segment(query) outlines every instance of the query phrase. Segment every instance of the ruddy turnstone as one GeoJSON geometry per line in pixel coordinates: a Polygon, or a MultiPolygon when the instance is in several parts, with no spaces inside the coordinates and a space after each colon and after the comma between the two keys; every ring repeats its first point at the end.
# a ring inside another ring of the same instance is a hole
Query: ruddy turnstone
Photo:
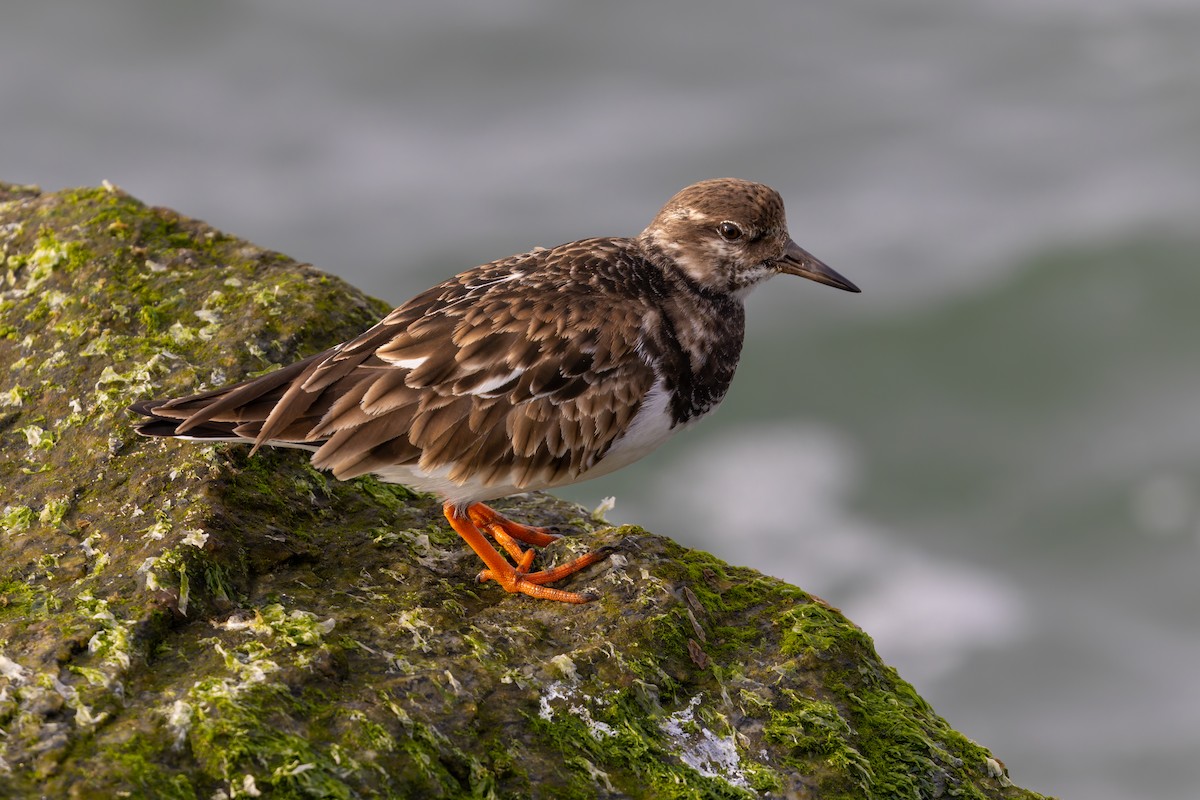
{"type": "Polygon", "coordinates": [[[788,235],[781,195],[767,186],[736,179],[716,179],[689,186],[672,197],[645,230],[633,238],[592,238],[516,255],[467,270],[411,299],[358,337],[280,369],[234,385],[186,397],[137,403],[132,410],[147,417],[136,429],[144,435],[254,443],[252,452],[265,445],[308,448],[314,465],[342,480],[365,474],[439,495],[447,521],[487,565],[477,579],[497,581],[506,591],[578,604],[594,597],[546,586],[608,556],[603,548],[551,569],[531,573],[534,549],[558,538],[546,529],[521,525],[493,511],[483,502],[520,492],[560,487],[614,471],[641,458],[714,409],[726,393],[739,359],[744,330],[744,298],[753,287],[783,272],[856,293],[859,288],[799,247],[788,235]],[[512,564],[486,539],[485,532],[512,558],[512,564]]]}

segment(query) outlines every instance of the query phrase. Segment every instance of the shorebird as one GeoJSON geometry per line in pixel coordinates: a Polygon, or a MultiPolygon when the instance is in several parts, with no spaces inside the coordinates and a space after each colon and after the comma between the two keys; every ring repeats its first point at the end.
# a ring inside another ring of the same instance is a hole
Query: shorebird
{"type": "Polygon", "coordinates": [[[745,326],[744,299],[751,289],[778,274],[796,275],[854,293],[859,288],[798,246],[788,234],[781,195],[763,184],[718,178],[689,186],[672,197],[640,235],[628,238],[592,238],[516,255],[466,270],[409,300],[356,338],[259,377],[191,396],[137,403],[132,410],[146,417],[136,428],[142,435],[253,443],[252,452],[265,445],[307,448],[314,466],[345,480],[366,474],[440,496],[447,521],[486,564],[478,580],[494,580],[509,592],[579,604],[595,596],[547,586],[606,557],[612,548],[598,549],[552,569],[530,572],[536,548],[556,540],[557,534],[504,518],[484,502],[516,493],[566,486],[628,466],[713,410],[726,394],[739,360],[745,326]],[[488,540],[489,536],[513,559],[511,563],[488,540]]]}

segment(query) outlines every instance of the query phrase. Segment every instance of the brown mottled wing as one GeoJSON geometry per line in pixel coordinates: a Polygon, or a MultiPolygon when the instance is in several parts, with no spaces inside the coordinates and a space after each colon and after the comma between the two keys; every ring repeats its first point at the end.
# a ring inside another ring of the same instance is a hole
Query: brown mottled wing
{"type": "Polygon", "coordinates": [[[142,413],[183,420],[174,433],[227,429],[256,443],[308,443],[318,446],[313,463],[345,478],[398,465],[414,466],[427,473],[443,473],[453,482],[508,483],[520,487],[569,482],[595,463],[633,419],[656,377],[636,346],[643,328],[659,314],[647,291],[637,291],[649,278],[648,266],[631,254],[626,240],[590,240],[513,257],[460,274],[406,303],[360,337],[292,366],[233,387],[184,399],[144,405],[142,413]]]}

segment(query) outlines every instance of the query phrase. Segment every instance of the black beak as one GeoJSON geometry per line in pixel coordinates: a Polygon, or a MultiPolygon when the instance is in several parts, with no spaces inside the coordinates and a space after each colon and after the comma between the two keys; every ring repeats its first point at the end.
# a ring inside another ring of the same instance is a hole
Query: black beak
{"type": "Polygon", "coordinates": [[[857,293],[861,291],[857,286],[834,270],[801,248],[793,241],[789,241],[785,255],[774,263],[780,272],[799,276],[847,291],[857,293]]]}

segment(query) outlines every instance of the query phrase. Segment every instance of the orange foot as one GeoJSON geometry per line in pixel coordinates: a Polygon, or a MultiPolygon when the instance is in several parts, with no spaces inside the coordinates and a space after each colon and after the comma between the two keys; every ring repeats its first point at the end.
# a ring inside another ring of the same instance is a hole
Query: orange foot
{"type": "Polygon", "coordinates": [[[548,570],[529,573],[535,553],[532,547],[526,552],[517,544],[517,540],[533,546],[545,546],[560,537],[543,528],[526,526],[508,519],[480,502],[461,510],[448,503],[443,506],[444,514],[454,529],[486,564],[487,568],[478,574],[478,581],[496,580],[507,592],[519,592],[538,598],[571,603],[585,603],[597,598],[593,594],[571,592],[542,585],[561,579],[605,558],[612,552],[613,548],[607,547],[588,553],[565,564],[548,570]],[[491,535],[516,562],[516,567],[509,563],[485,538],[481,529],[491,535]]]}

